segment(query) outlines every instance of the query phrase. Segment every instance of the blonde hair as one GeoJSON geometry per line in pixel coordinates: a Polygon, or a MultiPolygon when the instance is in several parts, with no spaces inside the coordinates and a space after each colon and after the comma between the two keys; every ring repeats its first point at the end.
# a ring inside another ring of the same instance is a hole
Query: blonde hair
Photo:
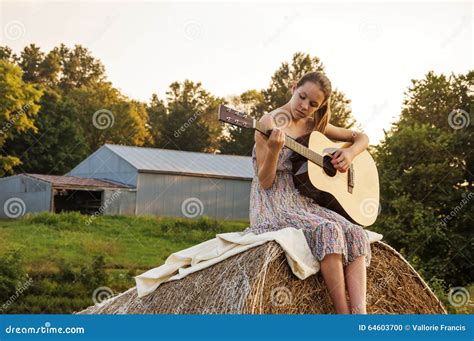
{"type": "Polygon", "coordinates": [[[302,86],[308,81],[320,86],[321,90],[325,94],[325,99],[318,109],[314,112],[313,116],[313,120],[315,125],[312,131],[318,131],[324,133],[326,127],[329,122],[331,115],[330,102],[332,91],[332,86],[330,81],[328,77],[322,72],[315,71],[307,73],[300,78],[296,84],[296,89],[302,86]]]}

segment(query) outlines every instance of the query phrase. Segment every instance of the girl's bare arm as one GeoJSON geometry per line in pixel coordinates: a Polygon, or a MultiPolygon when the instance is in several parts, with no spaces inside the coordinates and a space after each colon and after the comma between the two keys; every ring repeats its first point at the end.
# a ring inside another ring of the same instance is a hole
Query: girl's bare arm
{"type": "Polygon", "coordinates": [[[265,114],[259,121],[269,128],[273,129],[272,133],[269,138],[257,131],[255,132],[257,169],[259,182],[263,189],[267,190],[272,186],[275,178],[278,159],[279,154],[284,144],[284,133],[275,126],[272,118],[269,114],[265,114]]]}

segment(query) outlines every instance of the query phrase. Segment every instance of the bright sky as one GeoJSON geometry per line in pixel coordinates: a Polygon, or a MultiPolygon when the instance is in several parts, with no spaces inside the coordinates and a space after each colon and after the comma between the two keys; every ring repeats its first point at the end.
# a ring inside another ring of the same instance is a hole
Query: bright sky
{"type": "Polygon", "coordinates": [[[267,87],[274,72],[283,61],[290,61],[293,54],[299,51],[321,58],[334,87],[344,92],[352,101],[353,114],[368,134],[372,143],[379,141],[400,112],[403,96],[412,79],[421,79],[430,70],[440,73],[464,73],[473,68],[473,2],[366,2],[342,1],[303,3],[275,3],[267,1],[225,3],[219,2],[161,2],[35,1],[25,2],[0,0],[0,44],[10,46],[17,54],[28,44],[35,43],[46,52],[63,42],[71,47],[75,44],[85,45],[105,66],[109,80],[125,94],[131,98],[148,101],[152,93],[157,93],[163,98],[170,82],[188,79],[202,82],[205,89],[218,96],[239,94],[250,89],[261,89],[267,87]]]}

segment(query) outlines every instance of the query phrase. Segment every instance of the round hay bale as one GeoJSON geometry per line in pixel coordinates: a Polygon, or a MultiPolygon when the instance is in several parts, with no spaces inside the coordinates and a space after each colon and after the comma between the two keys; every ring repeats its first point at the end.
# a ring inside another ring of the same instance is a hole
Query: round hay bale
{"type": "MultiPolygon", "coordinates": [[[[152,293],[140,299],[137,295],[136,289],[132,288],[123,293],[82,311],[78,314],[331,314],[335,313],[329,294],[320,272],[302,281],[292,274],[283,251],[276,242],[269,242],[231,257],[210,267],[191,274],[179,280],[163,283],[152,293]]],[[[369,314],[446,314],[445,308],[418,274],[399,253],[385,243],[376,242],[372,244],[372,259],[367,275],[367,310],[369,314]]]]}

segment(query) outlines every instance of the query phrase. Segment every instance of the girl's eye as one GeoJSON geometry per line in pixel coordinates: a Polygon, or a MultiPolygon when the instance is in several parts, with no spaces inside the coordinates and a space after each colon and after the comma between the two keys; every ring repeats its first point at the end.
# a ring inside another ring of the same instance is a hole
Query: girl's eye
{"type": "MultiPolygon", "coordinates": [[[[311,106],[315,108],[319,107],[318,106],[317,103],[311,102],[313,103],[310,103],[311,106]]],[[[301,99],[303,100],[307,98],[301,95],[299,95],[300,99],[301,99]]]]}

